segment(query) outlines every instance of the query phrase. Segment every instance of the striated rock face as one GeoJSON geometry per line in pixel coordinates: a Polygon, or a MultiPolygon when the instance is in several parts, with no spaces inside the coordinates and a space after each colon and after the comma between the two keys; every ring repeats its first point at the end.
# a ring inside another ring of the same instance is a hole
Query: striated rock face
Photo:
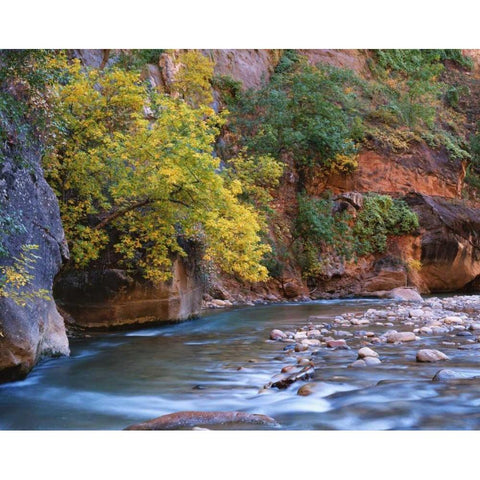
{"type": "Polygon", "coordinates": [[[134,278],[124,271],[119,269],[93,270],[85,272],[68,272],[61,275],[55,285],[54,291],[57,302],[71,317],[75,327],[95,329],[116,328],[150,323],[180,321],[196,316],[200,312],[202,301],[203,285],[196,275],[194,266],[184,263],[180,258],[174,262],[172,280],[156,286],[151,285],[140,278],[134,278]]]}
{"type": "Polygon", "coordinates": [[[460,290],[467,286],[470,282],[474,282],[480,274],[480,209],[469,207],[460,201],[451,201],[438,197],[431,197],[419,194],[412,194],[404,198],[411,208],[417,213],[422,230],[421,245],[421,259],[422,267],[419,273],[421,281],[426,288],[433,292],[460,290]]]}
{"type": "MultiPolygon", "coordinates": [[[[35,254],[39,257],[30,270],[33,279],[28,287],[33,291],[44,289],[51,292],[54,278],[68,254],[68,250],[60,220],[58,204],[52,191],[44,179],[39,163],[39,154],[33,148],[29,151],[20,151],[14,145],[0,152],[0,208],[3,215],[13,215],[22,226],[22,230],[6,236],[4,242],[8,255],[0,259],[5,264],[11,263],[14,256],[19,256],[23,244],[38,245],[35,254]]],[[[47,300],[38,298],[28,301],[26,306],[22,306],[7,298],[0,298],[0,382],[14,380],[24,377],[41,357],[53,355],[69,355],[69,348],[63,319],[58,312],[53,299],[47,300]]]]}

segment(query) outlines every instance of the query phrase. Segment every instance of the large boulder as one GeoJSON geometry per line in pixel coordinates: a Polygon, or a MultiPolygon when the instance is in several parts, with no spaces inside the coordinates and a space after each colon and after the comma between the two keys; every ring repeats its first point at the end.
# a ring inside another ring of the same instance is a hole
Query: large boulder
{"type": "Polygon", "coordinates": [[[86,271],[71,271],[62,273],[55,282],[54,293],[59,306],[68,314],[73,328],[90,329],[108,329],[142,325],[152,323],[180,321],[195,317],[200,313],[204,288],[192,259],[188,261],[178,258],[173,261],[172,280],[155,285],[146,281],[140,276],[136,276],[118,268],[97,269],[86,271]]]}
{"type": "Polygon", "coordinates": [[[190,429],[197,427],[212,426],[234,429],[247,425],[252,425],[257,428],[261,426],[272,427],[278,426],[278,423],[272,418],[265,415],[231,411],[219,412],[185,411],[164,415],[154,419],[141,423],[129,426],[124,430],[167,430],[190,429]]]}
{"type": "MultiPolygon", "coordinates": [[[[43,290],[51,294],[53,281],[61,266],[64,259],[68,257],[68,251],[60,219],[58,204],[54,194],[46,182],[39,164],[39,151],[34,147],[22,147],[23,141],[3,146],[0,156],[0,213],[3,217],[10,216],[21,227],[9,232],[2,232],[2,241],[5,252],[0,258],[0,264],[7,266],[14,264],[14,257],[20,257],[23,245],[34,245],[38,247],[34,252],[38,257],[31,265],[29,273],[32,277],[24,292],[36,294],[43,290]]],[[[9,298],[0,295],[0,381],[9,381],[25,377],[31,369],[41,357],[53,355],[69,355],[69,348],[63,319],[59,314],[52,298],[43,298],[37,295],[27,301],[25,306],[9,298]]]]}
{"type": "Polygon", "coordinates": [[[417,194],[412,194],[405,197],[406,202],[417,213],[422,231],[421,242],[421,269],[418,274],[424,287],[433,292],[452,291],[461,290],[473,282],[480,274],[480,209],[470,207],[460,200],[451,201],[443,198],[417,194]]]}

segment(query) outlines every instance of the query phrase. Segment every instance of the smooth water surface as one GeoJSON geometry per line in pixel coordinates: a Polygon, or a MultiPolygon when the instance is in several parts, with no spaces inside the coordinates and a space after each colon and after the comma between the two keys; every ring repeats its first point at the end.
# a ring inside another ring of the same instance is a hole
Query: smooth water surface
{"type": "MultiPolygon", "coordinates": [[[[310,314],[328,319],[345,312],[356,312],[385,305],[385,300],[338,300],[250,307],[212,313],[190,322],[135,331],[100,334],[84,339],[71,339],[71,357],[52,359],[40,363],[25,380],[0,386],[0,429],[83,429],[122,429],[131,424],[151,419],[164,414],[187,410],[224,411],[235,410],[272,416],[286,429],[480,429],[480,382],[435,383],[430,380],[441,367],[480,375],[480,350],[458,350],[459,337],[441,349],[451,358],[447,366],[415,363],[415,354],[418,349],[437,345],[439,338],[424,338],[412,344],[397,345],[387,344],[373,346],[382,360],[382,365],[360,369],[347,367],[356,357],[357,347],[347,350],[330,350],[322,347],[314,358],[316,370],[313,382],[321,382],[318,391],[307,397],[296,395],[303,382],[294,383],[286,390],[269,389],[266,393],[257,393],[285,365],[294,364],[298,356],[310,357],[311,353],[289,354],[281,342],[266,342],[272,328],[291,329],[305,325],[310,314]]],[[[376,327],[380,334],[386,327],[376,327]]],[[[374,325],[367,328],[375,331],[374,325]]]]}

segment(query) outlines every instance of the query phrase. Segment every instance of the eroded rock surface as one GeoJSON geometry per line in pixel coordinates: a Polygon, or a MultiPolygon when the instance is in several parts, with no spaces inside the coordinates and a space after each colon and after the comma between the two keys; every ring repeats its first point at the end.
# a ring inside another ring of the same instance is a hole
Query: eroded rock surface
{"type": "MultiPolygon", "coordinates": [[[[33,277],[26,289],[30,292],[45,290],[51,293],[53,281],[68,253],[56,198],[44,178],[39,162],[39,152],[34,148],[26,149],[14,144],[0,152],[0,200],[0,207],[2,214],[12,216],[21,229],[3,237],[7,253],[0,261],[4,265],[11,265],[14,257],[19,257],[23,245],[35,245],[39,248],[33,251],[38,258],[31,266],[30,273],[33,277]]],[[[33,298],[24,306],[15,302],[10,298],[0,297],[0,382],[14,380],[25,377],[39,359],[44,356],[69,354],[69,347],[63,319],[58,312],[53,299],[33,298]]]]}

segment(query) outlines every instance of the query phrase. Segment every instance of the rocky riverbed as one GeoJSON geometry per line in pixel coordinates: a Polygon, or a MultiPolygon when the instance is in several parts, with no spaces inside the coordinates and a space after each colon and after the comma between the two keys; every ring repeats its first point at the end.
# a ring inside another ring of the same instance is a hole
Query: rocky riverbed
{"type": "MultiPolygon", "coordinates": [[[[309,316],[304,325],[290,330],[273,329],[267,342],[278,342],[281,346],[281,353],[285,363],[278,374],[259,391],[263,393],[270,389],[284,389],[296,382],[301,382],[325,376],[325,369],[331,359],[338,367],[339,359],[349,368],[378,368],[388,363],[395,349],[399,350],[407,343],[415,348],[415,356],[412,352],[405,356],[406,366],[413,361],[419,363],[438,364],[438,369],[431,381],[446,381],[479,378],[448,368],[449,362],[459,350],[480,350],[480,296],[456,296],[447,298],[432,298],[415,302],[404,302],[387,306],[381,309],[372,308],[363,313],[345,313],[325,322],[325,317],[309,316]]],[[[306,396],[318,389],[318,383],[302,383],[297,390],[298,395],[306,396]]],[[[394,357],[398,365],[398,355],[394,357]]]]}

